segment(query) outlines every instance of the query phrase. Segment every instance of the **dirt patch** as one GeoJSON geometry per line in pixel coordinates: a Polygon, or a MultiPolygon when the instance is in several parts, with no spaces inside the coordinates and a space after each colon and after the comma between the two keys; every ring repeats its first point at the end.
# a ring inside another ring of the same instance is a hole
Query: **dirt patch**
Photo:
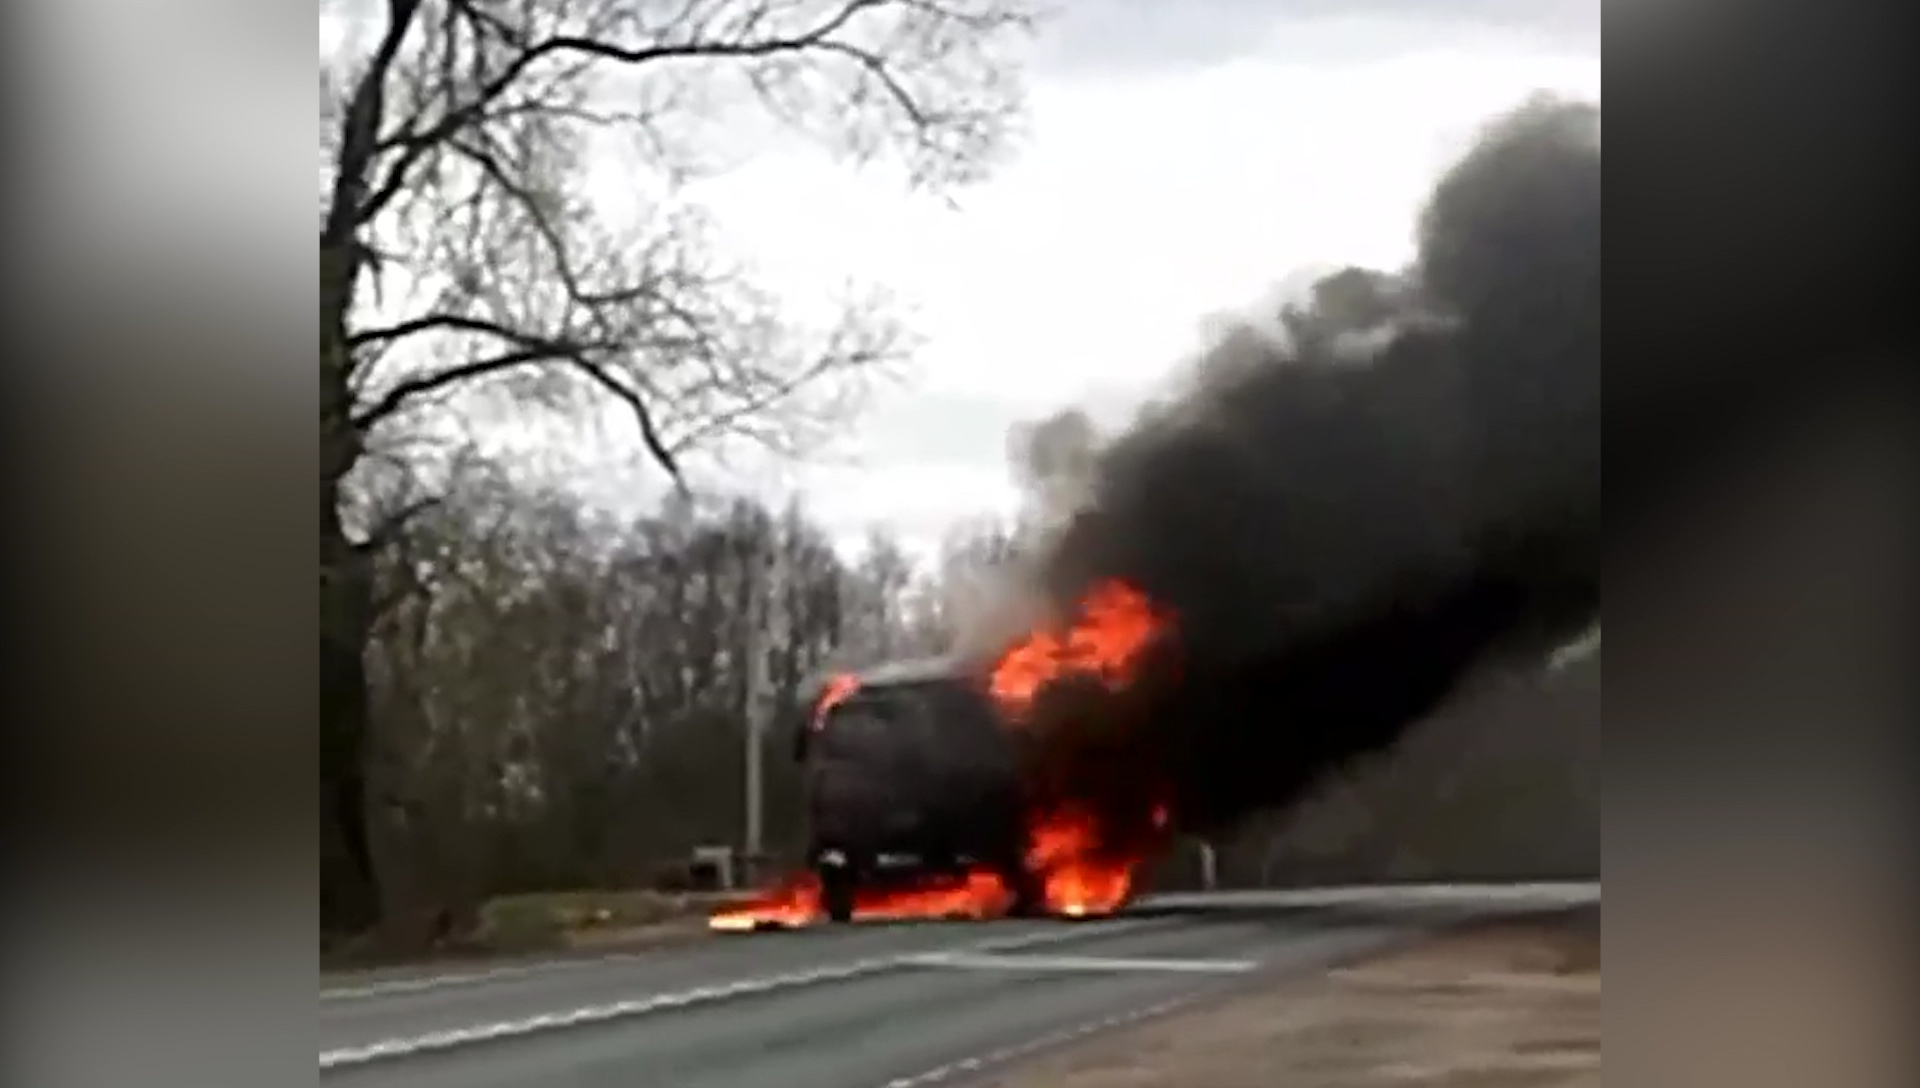
{"type": "Polygon", "coordinates": [[[1190,1088],[1362,1088],[1599,1088],[1601,1015],[1598,922],[1548,920],[1482,925],[1316,977],[1289,979],[1135,1029],[1125,1036],[1100,1038],[1010,1070],[988,1082],[994,1088],[1144,1088],[1166,1084],[1190,1088]]]}

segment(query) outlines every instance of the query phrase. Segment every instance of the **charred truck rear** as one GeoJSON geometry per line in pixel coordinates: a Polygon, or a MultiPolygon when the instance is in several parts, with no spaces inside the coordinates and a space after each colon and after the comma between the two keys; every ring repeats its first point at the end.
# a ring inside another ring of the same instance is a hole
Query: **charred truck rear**
{"type": "Polygon", "coordinates": [[[977,676],[949,659],[932,659],[894,664],[825,682],[798,730],[795,754],[802,767],[808,815],[807,863],[820,881],[824,909],[834,922],[851,919],[858,891],[963,875],[980,867],[996,872],[1015,895],[1014,911],[1033,912],[1039,900],[1024,864],[1026,833],[1017,751],[977,676]]]}

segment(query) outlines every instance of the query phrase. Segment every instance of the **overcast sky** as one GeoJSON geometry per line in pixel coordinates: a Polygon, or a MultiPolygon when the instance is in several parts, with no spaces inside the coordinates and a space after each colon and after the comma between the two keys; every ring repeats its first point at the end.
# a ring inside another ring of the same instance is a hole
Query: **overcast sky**
{"type": "MultiPolygon", "coordinates": [[[[1022,155],[992,182],[961,194],[957,208],[906,197],[892,180],[859,176],[802,153],[762,157],[705,184],[704,195],[739,250],[758,264],[773,287],[797,291],[850,277],[884,284],[906,302],[925,345],[913,383],[880,399],[829,464],[786,470],[741,466],[753,485],[776,491],[798,486],[842,540],[856,541],[870,525],[886,527],[927,548],[956,521],[1014,505],[1005,452],[1008,426],[1077,402],[1110,416],[1135,403],[1196,347],[1204,318],[1251,302],[1302,268],[1347,262],[1393,267],[1409,256],[1412,219],[1429,182],[1463,149],[1478,124],[1539,88],[1599,96],[1599,0],[1069,0],[1068,14],[1047,36],[1032,86],[1033,131],[1022,155]]],[[[611,495],[647,491],[637,454],[608,451],[590,474],[611,495]]]]}

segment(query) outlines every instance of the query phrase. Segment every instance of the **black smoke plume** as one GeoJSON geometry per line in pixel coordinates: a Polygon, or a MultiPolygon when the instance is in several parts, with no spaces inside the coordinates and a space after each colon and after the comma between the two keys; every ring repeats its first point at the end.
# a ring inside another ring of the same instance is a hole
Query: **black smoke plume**
{"type": "Polygon", "coordinates": [[[1287,315],[1287,335],[1236,329],[1203,358],[1190,389],[1148,412],[1100,453],[1088,504],[1058,537],[1047,560],[1049,592],[1064,609],[1100,579],[1123,578],[1169,610],[1176,624],[1138,683],[1121,694],[1059,685],[1033,710],[1037,783],[1049,799],[1099,807],[1120,827],[1165,798],[1186,827],[1220,827],[1256,810],[1287,806],[1339,764],[1392,745],[1478,665],[1501,653],[1543,653],[1598,617],[1600,537],[1600,163],[1598,106],[1537,99],[1491,125],[1475,148],[1436,184],[1420,222],[1415,265],[1389,274],[1352,269],[1320,282],[1311,303],[1287,315]]]}

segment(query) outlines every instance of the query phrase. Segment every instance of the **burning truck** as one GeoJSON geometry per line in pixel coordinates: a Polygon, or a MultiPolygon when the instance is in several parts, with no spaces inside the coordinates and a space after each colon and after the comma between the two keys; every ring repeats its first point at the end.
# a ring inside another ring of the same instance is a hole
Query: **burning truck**
{"type": "Polygon", "coordinates": [[[1167,808],[1150,809],[1151,833],[1119,836],[1093,811],[1047,797],[1032,774],[1039,745],[1022,726],[1026,712],[1045,688],[1068,680],[1119,688],[1129,684],[1146,650],[1169,625],[1142,594],[1116,582],[1090,594],[1070,621],[1032,632],[986,666],[951,657],[912,661],[826,678],[794,735],[793,756],[802,766],[807,798],[808,839],[803,870],[757,901],[717,912],[711,923],[720,930],[797,926],[816,921],[920,917],[1086,916],[1110,913],[1126,903],[1136,869],[1169,830],[1167,808]]]}
{"type": "Polygon", "coordinates": [[[1025,861],[1026,839],[1016,734],[1004,728],[983,685],[958,661],[935,659],[893,664],[858,675],[844,674],[826,679],[811,715],[796,729],[795,758],[803,765],[809,835],[805,863],[820,889],[821,910],[833,921],[851,921],[863,890],[879,894],[941,882],[963,882],[979,870],[1005,889],[1009,913],[1030,914],[1043,905],[1025,861]]]}

